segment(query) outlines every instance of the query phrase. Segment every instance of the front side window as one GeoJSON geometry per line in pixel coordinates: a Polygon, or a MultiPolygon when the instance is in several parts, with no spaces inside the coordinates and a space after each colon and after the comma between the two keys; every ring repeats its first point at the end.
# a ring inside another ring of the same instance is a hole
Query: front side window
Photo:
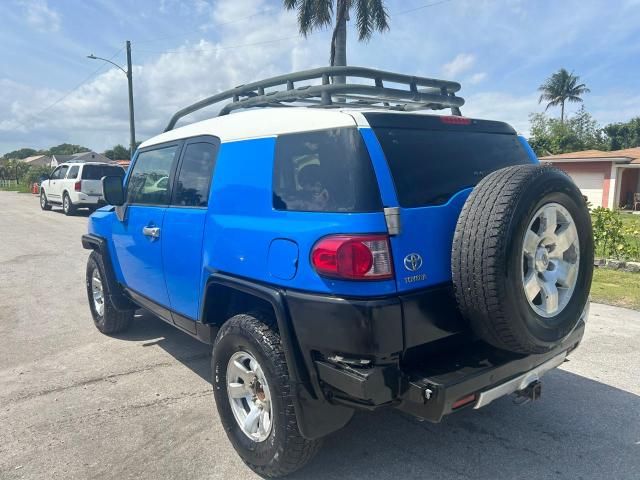
{"type": "Polygon", "coordinates": [[[169,179],[174,160],[179,147],[177,145],[158,149],[141,152],[138,157],[134,165],[129,179],[127,191],[127,202],[134,204],[167,205],[169,202],[169,188],[170,184],[169,179]]]}
{"type": "Polygon", "coordinates": [[[76,179],[78,174],[79,168],[79,166],[75,166],[71,167],[67,176],[67,179],[76,179]]]}
{"type": "Polygon", "coordinates": [[[206,207],[207,205],[210,184],[216,156],[216,150],[214,144],[201,142],[203,143],[192,143],[187,145],[184,153],[173,196],[172,205],[194,207],[206,207]]]}
{"type": "Polygon", "coordinates": [[[273,180],[273,205],[275,209],[282,210],[333,212],[367,212],[378,211],[382,209],[379,191],[369,156],[362,138],[357,129],[350,127],[283,135],[279,136],[276,143],[273,180]]]}
{"type": "Polygon", "coordinates": [[[57,169],[54,173],[55,176],[54,179],[61,179],[65,178],[66,173],[69,168],[66,164],[65,166],[61,166],[58,170],[57,169]]]}

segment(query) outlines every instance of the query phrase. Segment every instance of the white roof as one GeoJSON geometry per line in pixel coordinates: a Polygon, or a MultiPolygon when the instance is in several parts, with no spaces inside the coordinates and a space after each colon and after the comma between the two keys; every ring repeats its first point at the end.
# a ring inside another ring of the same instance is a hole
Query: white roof
{"type": "Polygon", "coordinates": [[[201,135],[213,135],[219,138],[223,143],[238,140],[276,136],[281,134],[351,126],[356,126],[356,121],[352,115],[354,111],[309,108],[305,107],[288,107],[286,108],[263,108],[233,113],[190,124],[158,135],[144,142],[139,146],[142,148],[165,142],[201,135]]]}

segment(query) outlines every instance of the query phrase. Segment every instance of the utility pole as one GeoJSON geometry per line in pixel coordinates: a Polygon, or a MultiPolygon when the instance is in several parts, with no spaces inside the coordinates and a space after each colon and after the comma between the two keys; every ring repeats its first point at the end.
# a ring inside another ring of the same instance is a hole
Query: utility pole
{"type": "Polygon", "coordinates": [[[130,160],[132,159],[136,148],[135,132],[134,115],[133,92],[132,73],[131,50],[131,43],[128,39],[126,42],[127,62],[127,72],[128,85],[129,105],[130,127],[130,160]]]}
{"type": "Polygon", "coordinates": [[[134,115],[133,92],[132,72],[131,49],[131,42],[127,40],[126,43],[127,65],[127,71],[119,65],[108,59],[96,56],[92,54],[87,56],[87,58],[101,60],[110,63],[118,68],[126,75],[128,82],[129,121],[130,125],[130,160],[132,158],[136,148],[134,115]]]}

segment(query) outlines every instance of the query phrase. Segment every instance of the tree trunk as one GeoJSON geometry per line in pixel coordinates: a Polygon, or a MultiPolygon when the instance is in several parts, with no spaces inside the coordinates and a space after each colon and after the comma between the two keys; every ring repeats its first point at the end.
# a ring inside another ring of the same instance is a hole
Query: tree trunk
{"type": "Polygon", "coordinates": [[[561,103],[561,124],[565,123],[564,122],[564,109],[565,105],[564,101],[562,102],[561,103]]]}
{"type": "MultiPolygon", "coordinates": [[[[346,0],[338,0],[336,15],[336,23],[332,37],[331,54],[330,62],[331,66],[347,66],[346,49],[348,10],[346,0]]],[[[334,83],[338,84],[342,84],[346,83],[346,79],[343,75],[338,77],[334,77],[334,83]]],[[[344,101],[344,98],[337,101],[344,101]]]]}

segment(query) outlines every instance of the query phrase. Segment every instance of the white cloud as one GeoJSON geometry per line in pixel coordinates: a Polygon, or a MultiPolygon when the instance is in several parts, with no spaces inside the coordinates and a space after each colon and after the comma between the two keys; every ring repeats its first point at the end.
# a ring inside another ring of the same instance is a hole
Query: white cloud
{"type": "Polygon", "coordinates": [[[466,53],[462,53],[457,55],[452,61],[443,65],[442,70],[446,78],[455,78],[456,76],[469,70],[475,63],[476,57],[472,54],[466,53]]]}
{"type": "MultiPolygon", "coordinates": [[[[178,110],[203,98],[244,83],[285,73],[292,70],[316,67],[319,59],[325,60],[326,41],[311,35],[308,39],[298,38],[295,14],[279,11],[272,15],[257,16],[251,19],[251,30],[246,30],[246,23],[236,22],[218,27],[220,42],[205,40],[185,43],[142,64],[134,65],[133,80],[137,140],[143,140],[161,132],[172,115],[178,110]],[[244,48],[234,48],[247,43],[252,46],[244,48]],[[274,42],[274,38],[289,38],[274,42]]],[[[126,78],[120,71],[105,64],[105,71],[70,94],[46,112],[39,114],[43,107],[62,96],[64,92],[51,90],[45,91],[0,78],[0,88],[12,94],[0,97],[0,111],[7,112],[9,118],[0,122],[0,150],[13,149],[19,138],[37,138],[37,146],[33,140],[24,143],[41,148],[65,141],[86,145],[99,151],[115,144],[128,142],[128,111],[126,78]]],[[[256,11],[266,4],[262,0],[224,0],[216,3],[215,17],[217,22],[223,22],[227,18],[238,18],[238,11],[256,11]]],[[[190,121],[212,116],[217,110],[215,106],[184,119],[190,121]]]]}
{"type": "Polygon", "coordinates": [[[485,72],[479,72],[470,76],[464,83],[469,83],[467,84],[475,85],[484,81],[487,77],[487,73],[485,72]]]}
{"type": "Polygon", "coordinates": [[[25,11],[27,23],[40,32],[54,32],[59,30],[61,21],[59,13],[48,6],[46,0],[23,0],[21,4],[25,11]]]}

